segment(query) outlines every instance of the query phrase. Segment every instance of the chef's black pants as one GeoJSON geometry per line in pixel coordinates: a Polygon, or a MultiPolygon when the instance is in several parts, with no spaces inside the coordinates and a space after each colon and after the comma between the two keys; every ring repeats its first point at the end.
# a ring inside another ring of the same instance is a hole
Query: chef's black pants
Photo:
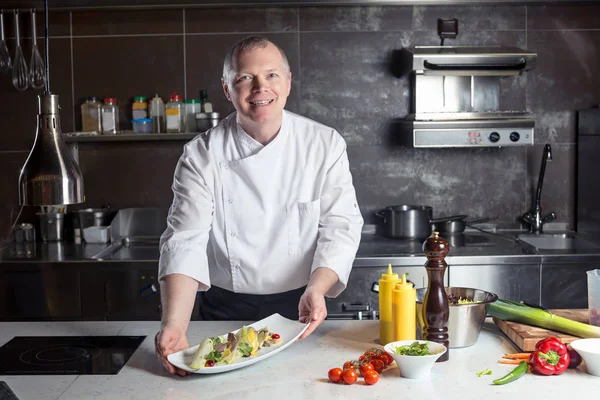
{"type": "Polygon", "coordinates": [[[246,321],[257,321],[265,318],[277,312],[284,317],[293,320],[298,320],[299,317],[298,308],[300,298],[304,292],[306,287],[304,287],[286,292],[264,295],[235,293],[218,287],[213,286],[207,291],[198,293],[197,300],[199,303],[199,320],[223,320],[246,321]]]}

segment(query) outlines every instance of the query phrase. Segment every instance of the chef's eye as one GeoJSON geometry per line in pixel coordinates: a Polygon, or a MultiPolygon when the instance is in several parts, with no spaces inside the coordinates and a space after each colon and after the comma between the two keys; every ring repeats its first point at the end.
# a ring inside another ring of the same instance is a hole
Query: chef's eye
{"type": "Polygon", "coordinates": [[[237,79],[241,81],[242,80],[246,80],[250,79],[250,76],[248,75],[245,75],[241,76],[237,79]]]}
{"type": "Polygon", "coordinates": [[[278,77],[278,74],[276,73],[271,73],[267,76],[270,78],[278,77]]]}

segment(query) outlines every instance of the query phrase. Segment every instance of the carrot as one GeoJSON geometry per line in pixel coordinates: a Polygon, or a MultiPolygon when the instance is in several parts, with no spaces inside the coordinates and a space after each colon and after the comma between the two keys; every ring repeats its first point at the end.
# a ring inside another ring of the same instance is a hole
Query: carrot
{"type": "Polygon", "coordinates": [[[519,364],[519,363],[524,360],[512,359],[501,359],[497,361],[502,364],[519,364]]]}
{"type": "Polygon", "coordinates": [[[506,354],[502,357],[504,358],[513,359],[528,359],[531,353],[514,353],[512,354],[506,354]]]}

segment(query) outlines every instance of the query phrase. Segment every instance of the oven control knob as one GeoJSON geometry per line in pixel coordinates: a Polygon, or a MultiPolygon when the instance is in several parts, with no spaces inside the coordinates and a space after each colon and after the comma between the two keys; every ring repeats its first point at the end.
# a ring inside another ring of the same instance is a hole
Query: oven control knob
{"type": "Polygon", "coordinates": [[[500,139],[500,134],[497,132],[491,132],[489,136],[489,140],[494,143],[499,141],[500,139]]]}
{"type": "Polygon", "coordinates": [[[510,133],[510,135],[509,137],[512,142],[516,142],[520,139],[520,135],[517,131],[510,133]]]}

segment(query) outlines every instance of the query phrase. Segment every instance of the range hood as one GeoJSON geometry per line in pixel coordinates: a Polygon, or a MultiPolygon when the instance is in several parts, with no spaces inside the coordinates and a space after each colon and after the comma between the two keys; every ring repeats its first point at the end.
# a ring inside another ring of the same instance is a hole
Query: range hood
{"type": "Polygon", "coordinates": [[[416,46],[412,52],[412,70],[418,74],[429,75],[490,76],[502,76],[519,75],[535,67],[537,57],[536,53],[512,47],[469,47],[447,46],[416,46]]]}
{"type": "Polygon", "coordinates": [[[534,145],[534,124],[527,111],[524,91],[517,89],[525,85],[521,75],[535,68],[537,54],[520,48],[497,47],[418,46],[412,49],[402,49],[403,70],[411,73],[411,110],[401,123],[402,142],[417,147],[490,147],[534,145]]]}

